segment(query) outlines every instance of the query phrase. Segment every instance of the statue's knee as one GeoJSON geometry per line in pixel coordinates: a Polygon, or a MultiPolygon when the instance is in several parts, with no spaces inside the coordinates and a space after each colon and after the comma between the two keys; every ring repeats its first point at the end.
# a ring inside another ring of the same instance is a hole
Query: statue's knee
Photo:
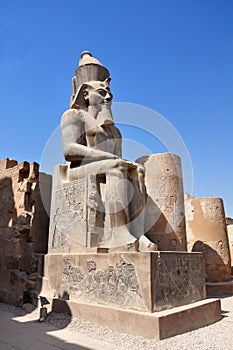
{"type": "Polygon", "coordinates": [[[119,170],[120,171],[126,171],[128,167],[127,161],[126,163],[124,160],[120,159],[118,160],[116,160],[115,168],[119,170]]]}
{"type": "Polygon", "coordinates": [[[114,161],[111,165],[109,169],[109,172],[115,174],[113,173],[120,172],[122,173],[127,172],[127,162],[125,162],[125,161],[121,159],[118,159],[114,161]]]}

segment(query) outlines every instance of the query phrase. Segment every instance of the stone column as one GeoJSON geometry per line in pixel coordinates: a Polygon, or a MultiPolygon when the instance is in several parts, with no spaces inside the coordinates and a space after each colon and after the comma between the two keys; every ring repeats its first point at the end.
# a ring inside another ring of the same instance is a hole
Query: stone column
{"type": "MultiPolygon", "coordinates": [[[[229,224],[231,225],[227,225],[227,229],[228,235],[229,245],[231,260],[231,266],[233,263],[233,224],[229,224]]],[[[232,269],[233,271],[233,268],[232,269]]]]}
{"type": "Polygon", "coordinates": [[[186,223],[188,247],[188,251],[199,252],[203,252],[205,262],[206,274],[206,281],[211,282],[222,282],[230,280],[231,276],[231,266],[229,246],[226,225],[224,207],[223,202],[221,198],[214,198],[210,197],[196,198],[188,195],[185,200],[186,214],[186,223]]]}
{"type": "Polygon", "coordinates": [[[159,154],[154,154],[147,157],[143,157],[137,160],[137,161],[145,166],[145,181],[147,196],[145,215],[145,227],[144,232],[150,240],[158,245],[158,249],[162,251],[186,251],[186,234],[185,227],[184,204],[184,199],[182,173],[180,156],[170,153],[163,153],[159,154]]]}

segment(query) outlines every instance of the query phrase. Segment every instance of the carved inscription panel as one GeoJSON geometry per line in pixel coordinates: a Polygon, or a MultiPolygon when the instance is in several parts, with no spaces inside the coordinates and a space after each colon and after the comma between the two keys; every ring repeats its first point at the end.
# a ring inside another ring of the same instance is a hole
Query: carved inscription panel
{"type": "Polygon", "coordinates": [[[193,254],[181,253],[160,252],[158,258],[158,262],[156,276],[155,301],[154,310],[156,311],[170,308],[201,300],[205,297],[204,292],[205,275],[204,272],[204,263],[202,254],[197,253],[193,254]]]}
{"type": "Polygon", "coordinates": [[[141,295],[137,277],[134,265],[128,262],[121,257],[115,265],[109,265],[104,268],[98,268],[95,260],[86,260],[86,266],[83,267],[72,264],[69,257],[65,256],[63,259],[63,276],[60,296],[71,300],[112,305],[122,307],[144,310],[145,309],[141,295]]]}
{"type": "Polygon", "coordinates": [[[52,249],[67,249],[73,240],[74,241],[85,246],[87,242],[87,230],[86,217],[87,213],[86,206],[86,189],[87,191],[86,183],[86,179],[81,179],[83,180],[76,181],[68,185],[63,185],[62,187],[56,188],[54,190],[52,205],[51,215],[50,234],[51,240],[50,244],[52,249]]]}

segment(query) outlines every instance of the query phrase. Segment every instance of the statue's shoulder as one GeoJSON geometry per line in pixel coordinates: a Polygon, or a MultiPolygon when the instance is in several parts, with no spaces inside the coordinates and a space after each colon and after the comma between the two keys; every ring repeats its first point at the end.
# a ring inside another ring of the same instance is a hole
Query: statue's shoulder
{"type": "Polygon", "coordinates": [[[68,124],[74,124],[78,122],[83,120],[82,110],[72,109],[67,109],[63,114],[61,120],[61,126],[64,126],[68,124]]]}
{"type": "Polygon", "coordinates": [[[111,126],[109,127],[113,134],[114,135],[118,138],[122,138],[122,135],[120,131],[116,126],[115,124],[111,124],[113,125],[109,125],[111,126]]]}

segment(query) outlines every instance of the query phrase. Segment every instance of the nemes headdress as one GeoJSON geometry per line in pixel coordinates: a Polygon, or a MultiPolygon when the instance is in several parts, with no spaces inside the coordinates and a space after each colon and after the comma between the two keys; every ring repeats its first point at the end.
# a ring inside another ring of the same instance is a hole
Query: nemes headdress
{"type": "Polygon", "coordinates": [[[70,108],[82,108],[83,105],[85,105],[85,101],[83,97],[83,88],[86,83],[93,81],[103,81],[110,77],[110,73],[96,58],[92,57],[92,54],[88,51],[84,51],[81,55],[81,59],[79,60],[79,64],[75,72],[75,76],[72,79],[72,94],[70,104],[70,108]]]}

